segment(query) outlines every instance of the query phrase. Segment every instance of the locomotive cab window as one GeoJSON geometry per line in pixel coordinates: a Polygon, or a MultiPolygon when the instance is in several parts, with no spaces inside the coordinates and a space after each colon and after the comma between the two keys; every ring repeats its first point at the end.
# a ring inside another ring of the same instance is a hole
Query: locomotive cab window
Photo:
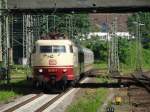
{"type": "Polygon", "coordinates": [[[53,46],[53,53],[65,53],[66,51],[66,50],[65,46],[53,46]]]}
{"type": "Polygon", "coordinates": [[[66,50],[65,46],[58,46],[54,45],[56,46],[40,46],[40,52],[43,53],[65,53],[66,51],[66,50]]]}
{"type": "Polygon", "coordinates": [[[52,46],[40,46],[40,52],[43,53],[51,53],[52,51],[52,46]]]}

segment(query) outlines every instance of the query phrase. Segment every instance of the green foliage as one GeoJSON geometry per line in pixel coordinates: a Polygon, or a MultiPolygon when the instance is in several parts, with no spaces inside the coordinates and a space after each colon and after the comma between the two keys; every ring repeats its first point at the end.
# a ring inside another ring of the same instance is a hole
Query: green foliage
{"type": "Polygon", "coordinates": [[[127,65],[126,59],[129,55],[129,43],[127,39],[125,38],[121,38],[121,36],[118,40],[118,49],[119,61],[122,63],[126,63],[127,65]]]}
{"type": "Polygon", "coordinates": [[[89,29],[91,26],[90,20],[88,14],[75,14],[74,17],[75,28],[77,32],[81,32],[85,33],[89,32],[89,29]]]}
{"type": "MultiPolygon", "coordinates": [[[[125,51],[127,55],[124,60],[125,60],[125,63],[120,62],[122,67],[123,68],[127,70],[128,69],[129,71],[129,69],[133,71],[134,69],[135,71],[136,64],[136,60],[137,62],[136,57],[136,44],[135,40],[131,40],[127,42],[128,46],[129,47],[124,48],[127,49],[125,51]]],[[[148,49],[142,48],[142,65],[143,69],[149,69],[150,67],[150,59],[149,61],[150,57],[150,50],[148,49]]]]}
{"type": "Polygon", "coordinates": [[[18,95],[13,91],[0,91],[0,102],[6,102],[10,101],[10,98],[15,97],[18,95]]]}
{"type": "Polygon", "coordinates": [[[135,24],[133,23],[138,21],[140,23],[144,24],[144,26],[140,26],[140,30],[142,37],[141,35],[143,47],[146,49],[150,49],[150,13],[143,13],[141,12],[137,14],[134,14],[128,18],[128,28],[131,33],[135,35],[136,35],[137,32],[136,31],[137,27],[136,29],[137,25],[135,24]]]}
{"type": "MultiPolygon", "coordinates": [[[[108,45],[107,41],[100,40],[99,37],[92,37],[92,39],[89,39],[81,42],[81,44],[92,50],[94,52],[94,56],[95,60],[101,60],[99,61],[103,62],[107,63],[108,57],[108,50],[107,43],[108,45]]],[[[129,46],[130,48],[128,40],[124,38],[119,38],[118,42],[119,46],[118,44],[119,50],[118,48],[119,52],[118,50],[119,55],[120,63],[127,63],[126,60],[126,59],[129,55],[129,46]]]]}
{"type": "MultiPolygon", "coordinates": [[[[136,42],[133,38],[133,40],[129,40],[125,38],[121,38],[121,36],[118,40],[118,51],[120,64],[121,68],[130,69],[134,70],[135,69],[136,61],[136,42]]],[[[107,43],[106,41],[102,41],[97,38],[99,37],[93,37],[92,39],[88,39],[84,41],[81,41],[81,44],[92,50],[94,53],[95,59],[96,61],[94,62],[99,63],[107,63],[108,54],[108,50],[107,43]]],[[[148,49],[143,48],[142,51],[142,58],[143,60],[142,65],[144,69],[150,67],[150,50],[148,49]]]]}
{"type": "Polygon", "coordinates": [[[90,20],[88,14],[58,14],[56,15],[50,16],[49,19],[49,31],[52,32],[56,31],[59,32],[66,34],[70,36],[72,32],[73,36],[83,33],[85,33],[89,32],[90,27],[91,25],[90,20]]]}
{"type": "Polygon", "coordinates": [[[146,69],[150,69],[150,50],[148,49],[143,49],[143,56],[142,54],[143,58],[143,67],[146,69]]]}
{"type": "MultiPolygon", "coordinates": [[[[97,89],[93,89],[86,91],[83,93],[82,93],[83,95],[78,97],[78,99],[71,105],[67,108],[66,112],[95,112],[100,108],[107,97],[108,93],[108,90],[104,88],[99,88],[97,89]]],[[[97,79],[98,81],[98,83],[103,83],[106,81],[102,78],[97,79]]]]}
{"type": "Polygon", "coordinates": [[[107,62],[105,62],[95,61],[94,66],[94,68],[99,69],[107,69],[107,62]]]}
{"type": "Polygon", "coordinates": [[[103,62],[103,61],[106,62],[107,62],[108,53],[106,52],[108,51],[107,48],[107,42],[105,41],[100,40],[99,37],[92,37],[92,38],[81,42],[81,44],[92,50],[94,52],[94,56],[95,60],[99,60],[103,62]]]}

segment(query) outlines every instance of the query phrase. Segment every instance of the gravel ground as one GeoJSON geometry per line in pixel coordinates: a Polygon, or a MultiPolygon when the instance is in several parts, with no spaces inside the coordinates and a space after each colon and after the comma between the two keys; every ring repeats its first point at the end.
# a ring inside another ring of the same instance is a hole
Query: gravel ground
{"type": "Polygon", "coordinates": [[[128,92],[128,88],[119,88],[115,93],[115,97],[114,98],[117,96],[120,96],[122,100],[121,104],[119,105],[118,106],[115,102],[115,98],[113,101],[113,102],[115,106],[115,112],[130,112],[131,106],[129,102],[128,92]]]}
{"type": "Polygon", "coordinates": [[[112,88],[109,89],[109,94],[107,98],[103,104],[101,108],[99,108],[97,112],[105,112],[106,107],[107,107],[109,102],[114,98],[114,89],[112,88]]]}

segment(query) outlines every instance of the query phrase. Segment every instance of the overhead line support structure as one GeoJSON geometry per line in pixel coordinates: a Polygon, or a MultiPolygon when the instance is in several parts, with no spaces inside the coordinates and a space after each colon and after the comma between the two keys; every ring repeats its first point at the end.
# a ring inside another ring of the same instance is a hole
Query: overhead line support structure
{"type": "Polygon", "coordinates": [[[117,19],[115,16],[111,27],[110,37],[111,37],[109,41],[109,57],[108,61],[109,67],[108,65],[109,69],[109,73],[112,75],[120,75],[119,70],[119,62],[118,47],[118,38],[116,34],[117,32],[117,19]]]}
{"type": "Polygon", "coordinates": [[[35,14],[37,15],[29,14],[23,14],[23,64],[27,65],[27,66],[31,64],[31,54],[33,50],[34,46],[36,40],[40,39],[41,36],[43,36],[49,32],[49,15],[45,15],[35,14]]]}
{"type": "Polygon", "coordinates": [[[0,27],[1,32],[0,30],[1,35],[0,36],[1,36],[0,39],[0,48],[2,52],[2,58],[1,62],[3,59],[3,63],[5,67],[7,67],[8,59],[8,48],[10,48],[10,42],[9,27],[9,15],[5,12],[6,11],[2,9],[7,9],[7,0],[1,0],[0,7],[1,10],[0,11],[1,15],[0,13],[1,17],[1,25],[0,23],[1,27],[0,25],[1,29],[0,27]]]}
{"type": "Polygon", "coordinates": [[[140,18],[138,14],[136,16],[136,21],[134,23],[136,27],[136,71],[141,72],[142,72],[142,60],[143,62],[142,57],[142,49],[141,36],[141,26],[145,25],[140,22],[140,18]]]}
{"type": "Polygon", "coordinates": [[[33,16],[31,15],[23,15],[23,64],[28,65],[30,64],[30,56],[32,51],[33,45],[34,40],[33,39],[33,35],[34,37],[33,32],[33,27],[34,29],[33,22],[33,16]]]}
{"type": "Polygon", "coordinates": [[[10,78],[8,74],[9,74],[9,70],[10,56],[10,34],[9,23],[10,17],[8,13],[7,12],[7,0],[1,0],[0,3],[0,60],[3,65],[4,68],[6,68],[7,74],[7,83],[9,83],[9,80],[10,78]]]}

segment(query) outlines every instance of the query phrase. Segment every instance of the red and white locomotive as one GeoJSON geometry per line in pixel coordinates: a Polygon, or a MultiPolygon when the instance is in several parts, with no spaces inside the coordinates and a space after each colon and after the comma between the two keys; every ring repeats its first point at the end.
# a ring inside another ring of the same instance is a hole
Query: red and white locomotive
{"type": "Polygon", "coordinates": [[[49,39],[45,39],[37,40],[35,44],[35,48],[34,52],[31,57],[33,70],[33,79],[36,85],[41,85],[45,84],[49,86],[54,85],[64,86],[65,85],[68,83],[70,83],[72,84],[80,78],[80,74],[82,74],[91,70],[93,66],[92,65],[94,61],[94,56],[92,51],[86,48],[80,47],[74,44],[71,40],[67,39],[59,39],[62,37],[60,37],[57,39],[53,38],[49,39]]]}

